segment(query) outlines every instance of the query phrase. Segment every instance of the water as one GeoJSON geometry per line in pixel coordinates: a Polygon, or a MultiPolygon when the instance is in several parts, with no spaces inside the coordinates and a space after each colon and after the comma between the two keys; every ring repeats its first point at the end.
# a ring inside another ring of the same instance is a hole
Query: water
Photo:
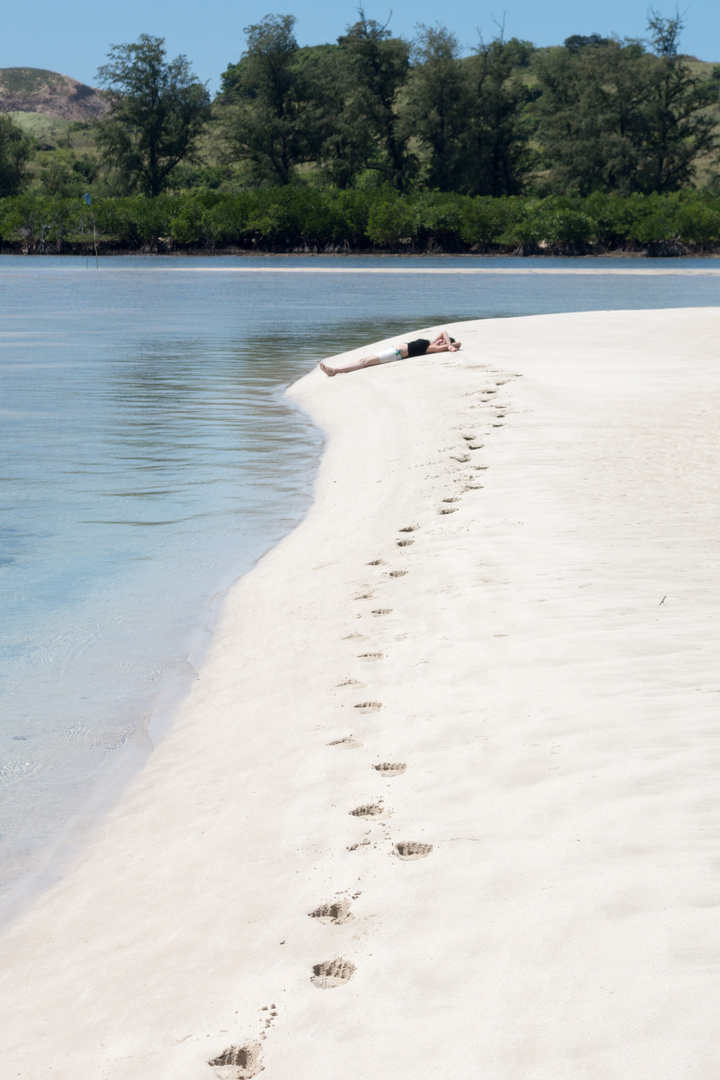
{"type": "Polygon", "coordinates": [[[323,440],[306,417],[283,400],[283,390],[324,356],[422,326],[465,319],[579,310],[717,305],[720,293],[713,260],[397,259],[278,257],[194,259],[131,257],[102,259],[99,272],[83,259],[0,257],[0,592],[0,896],[49,864],[147,753],[164,717],[191,683],[227,587],[303,517],[323,440]],[[431,269],[493,270],[487,275],[426,273],[431,269]],[[677,270],[700,269],[702,277],[677,276],[677,270]],[[640,267],[660,272],[646,278],[632,275],[640,267]],[[576,274],[577,269],[609,270],[607,274],[576,274]]]}

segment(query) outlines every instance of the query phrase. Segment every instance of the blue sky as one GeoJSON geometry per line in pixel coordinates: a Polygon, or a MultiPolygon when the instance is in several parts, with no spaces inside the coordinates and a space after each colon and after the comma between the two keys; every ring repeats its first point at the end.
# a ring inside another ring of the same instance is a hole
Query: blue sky
{"type": "MultiPolygon", "coordinates": [[[[357,3],[328,3],[324,0],[204,0],[127,0],[98,5],[97,0],[76,0],[70,5],[53,0],[35,0],[4,6],[0,67],[23,66],[48,68],[94,85],[96,70],[104,60],[109,44],[134,41],[143,32],[166,38],[169,56],[186,53],[196,74],[215,91],[223,68],[240,57],[243,46],[243,28],[272,12],[297,16],[296,34],[301,45],[334,41],[356,17],[357,3]]],[[[366,15],[384,22],[392,12],[390,27],[395,33],[412,38],[416,24],[443,22],[469,51],[481,30],[485,39],[493,37],[496,21],[505,21],[505,37],[519,36],[541,46],[561,43],[569,34],[598,32],[603,35],[643,36],[649,5],[669,16],[676,8],[664,0],[649,4],[642,0],[598,0],[594,3],[560,0],[542,3],[537,0],[478,0],[459,0],[448,6],[429,0],[366,0],[366,15]]],[[[720,61],[720,5],[717,0],[692,0],[687,6],[679,5],[686,21],[682,50],[705,60],[720,61]]]]}

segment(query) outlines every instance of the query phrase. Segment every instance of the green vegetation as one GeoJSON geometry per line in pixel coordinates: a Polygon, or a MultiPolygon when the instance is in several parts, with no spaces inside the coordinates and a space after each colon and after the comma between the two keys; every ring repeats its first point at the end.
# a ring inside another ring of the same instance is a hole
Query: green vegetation
{"type": "Polygon", "coordinates": [[[37,141],[57,143],[66,140],[73,121],[38,113],[30,112],[11,111],[7,114],[22,130],[26,134],[37,141]]]}
{"type": "Polygon", "coordinates": [[[31,141],[13,121],[7,115],[0,115],[0,198],[13,195],[20,191],[24,185],[28,176],[27,164],[32,152],[31,141]]]}
{"type": "MultiPolygon", "coordinates": [[[[212,104],[183,56],[167,62],[163,39],[142,35],[137,43],[113,46],[98,76],[110,95],[111,111],[99,121],[76,123],[25,113],[6,114],[0,136],[0,233],[13,250],[84,250],[90,218],[79,198],[89,189],[104,250],[318,250],[582,252],[631,249],[666,254],[717,249],[720,208],[720,68],[680,54],[681,19],[650,12],[647,41],[574,35],[561,46],[541,50],[520,39],[482,41],[464,57],[455,36],[443,26],[420,27],[413,43],[394,36],[360,9],[358,18],[334,44],[299,47],[292,15],[270,15],[246,29],[247,49],[222,75],[220,94],[212,104]],[[1,164],[16,154],[15,173],[1,164]]],[[[10,69],[23,93],[38,84],[30,69],[10,69]]]]}
{"type": "Polygon", "coordinates": [[[693,181],[696,160],[717,150],[716,117],[719,85],[716,76],[703,81],[692,74],[678,53],[680,19],[664,20],[651,15],[650,22],[652,53],[646,52],[640,43],[596,38],[570,38],[563,49],[549,52],[538,65],[538,84],[541,91],[537,106],[538,130],[549,171],[549,186],[589,193],[596,190],[645,193],[677,190],[693,181]]]}
{"type": "Polygon", "coordinates": [[[248,48],[242,62],[227,70],[223,77],[223,90],[230,102],[221,119],[228,156],[246,162],[250,167],[250,174],[257,183],[289,184],[297,166],[314,158],[314,141],[306,113],[313,109],[304,71],[296,62],[298,47],[292,31],[295,20],[292,16],[268,16],[259,24],[246,28],[248,48]]]}
{"type": "MultiPolygon", "coordinates": [[[[149,197],[139,195],[96,199],[93,205],[101,251],[207,251],[342,252],[353,251],[557,254],[583,254],[595,251],[638,251],[657,256],[712,251],[720,246],[720,197],[689,190],[668,194],[653,194],[527,197],[464,196],[453,193],[399,193],[388,187],[381,191],[295,186],[230,192],[199,190],[149,197]]],[[[86,253],[92,242],[92,213],[82,200],[27,194],[0,200],[0,235],[5,250],[86,253]]]]}
{"type": "Polygon", "coordinates": [[[12,94],[32,94],[49,88],[62,88],[65,81],[58,73],[43,69],[20,67],[22,68],[6,68],[2,70],[2,86],[5,93],[12,94]]]}
{"type": "Polygon", "coordinates": [[[113,93],[111,113],[98,124],[97,137],[105,162],[116,173],[121,187],[126,190],[138,190],[156,197],[168,186],[171,172],[182,160],[191,160],[200,131],[209,117],[209,96],[206,89],[191,73],[186,59],[182,55],[166,64],[164,40],[143,34],[137,43],[113,46],[108,58],[109,62],[98,70],[100,82],[113,93]]]}

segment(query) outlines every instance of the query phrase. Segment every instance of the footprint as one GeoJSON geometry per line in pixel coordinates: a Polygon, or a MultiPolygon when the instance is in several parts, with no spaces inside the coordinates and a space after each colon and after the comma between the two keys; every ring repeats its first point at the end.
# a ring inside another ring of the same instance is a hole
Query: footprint
{"type": "Polygon", "coordinates": [[[259,1074],[265,1068],[261,1063],[261,1044],[253,1041],[240,1046],[231,1046],[216,1058],[210,1061],[209,1065],[213,1067],[217,1075],[222,1080],[249,1080],[259,1074]]]}
{"type": "Polygon", "coordinates": [[[316,987],[325,989],[338,987],[349,981],[357,969],[352,962],[339,958],[330,961],[314,965],[312,981],[316,987]]]}
{"type": "Polygon", "coordinates": [[[443,499],[443,503],[455,503],[460,501],[459,497],[448,497],[443,499]]]}
{"type": "Polygon", "coordinates": [[[472,450],[476,450],[480,449],[484,447],[484,444],[468,444],[468,449],[472,450]]]}
{"type": "Polygon", "coordinates": [[[364,685],[358,679],[349,678],[335,685],[339,688],[347,686],[360,686],[364,685]]]}
{"type": "Polygon", "coordinates": [[[420,526],[417,524],[411,524],[411,525],[404,527],[399,528],[398,532],[408,533],[413,532],[418,530],[420,526]]]}
{"type": "Polygon", "coordinates": [[[377,816],[383,813],[383,807],[377,804],[364,804],[349,812],[351,816],[362,817],[377,816]]]}
{"type": "Polygon", "coordinates": [[[355,739],[352,735],[349,735],[332,741],[327,744],[329,746],[345,746],[349,748],[359,748],[363,746],[362,742],[355,739]]]}
{"type": "Polygon", "coordinates": [[[372,766],[372,767],[383,775],[389,777],[397,776],[405,772],[407,767],[406,763],[393,763],[383,762],[372,766]]]}
{"type": "Polygon", "coordinates": [[[346,850],[350,852],[355,851],[359,848],[363,846],[369,846],[371,842],[368,838],[361,841],[348,846],[347,846],[346,850]]]}
{"type": "Polygon", "coordinates": [[[433,845],[414,842],[399,842],[395,846],[398,857],[406,861],[415,860],[426,857],[433,851],[433,845]]]}
{"type": "Polygon", "coordinates": [[[342,640],[353,640],[364,639],[366,636],[358,632],[354,632],[344,636],[342,640]]]}
{"type": "Polygon", "coordinates": [[[451,514],[457,511],[459,507],[443,507],[438,511],[439,515],[446,515],[451,514]]]}
{"type": "Polygon", "coordinates": [[[378,616],[385,615],[391,613],[393,609],[389,608],[382,608],[378,609],[374,609],[371,614],[378,616]]]}
{"type": "Polygon", "coordinates": [[[470,460],[470,456],[467,454],[461,454],[459,455],[451,455],[452,459],[457,461],[461,463],[464,463],[470,460]]]}
{"type": "Polygon", "coordinates": [[[412,545],[415,541],[412,539],[404,539],[396,542],[397,546],[404,547],[412,545]]]}
{"type": "Polygon", "coordinates": [[[466,434],[462,436],[465,441],[470,442],[474,441],[476,437],[474,434],[466,434]]]}
{"type": "MultiPolygon", "coordinates": [[[[275,1009],[275,1005],[274,1004],[270,1006],[263,1006],[260,1011],[270,1014],[264,1018],[264,1027],[265,1031],[272,1027],[275,1018],[279,1015],[275,1009]]],[[[264,1032],[260,1037],[264,1039],[266,1036],[264,1032]]]]}
{"type": "Polygon", "coordinates": [[[465,490],[480,490],[484,488],[484,485],[480,484],[467,484],[465,490]]]}
{"type": "Polygon", "coordinates": [[[372,593],[367,593],[363,594],[359,594],[354,597],[355,600],[361,600],[373,598],[374,594],[372,593]]]}
{"type": "Polygon", "coordinates": [[[321,905],[314,911],[309,913],[309,917],[317,919],[322,923],[329,924],[341,925],[353,919],[354,917],[350,909],[350,902],[347,900],[340,900],[321,905]]]}
{"type": "Polygon", "coordinates": [[[389,572],[388,576],[394,578],[398,578],[406,575],[409,572],[406,570],[396,570],[389,572]]]}
{"type": "Polygon", "coordinates": [[[384,565],[386,561],[382,559],[379,558],[371,561],[366,565],[373,566],[384,565]]]}
{"type": "Polygon", "coordinates": [[[358,658],[362,658],[368,660],[378,660],[384,658],[384,654],[381,652],[374,653],[369,653],[359,654],[358,658]]]}
{"type": "Polygon", "coordinates": [[[382,707],[382,703],[375,701],[369,701],[356,704],[353,708],[366,713],[379,711],[382,707]]]}

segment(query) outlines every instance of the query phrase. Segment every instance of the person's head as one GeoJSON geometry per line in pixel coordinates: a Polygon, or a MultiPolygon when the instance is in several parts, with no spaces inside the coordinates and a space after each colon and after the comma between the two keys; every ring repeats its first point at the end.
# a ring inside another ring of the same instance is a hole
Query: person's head
{"type": "Polygon", "coordinates": [[[455,339],[451,336],[449,336],[449,339],[451,343],[455,343],[455,339]]]}

